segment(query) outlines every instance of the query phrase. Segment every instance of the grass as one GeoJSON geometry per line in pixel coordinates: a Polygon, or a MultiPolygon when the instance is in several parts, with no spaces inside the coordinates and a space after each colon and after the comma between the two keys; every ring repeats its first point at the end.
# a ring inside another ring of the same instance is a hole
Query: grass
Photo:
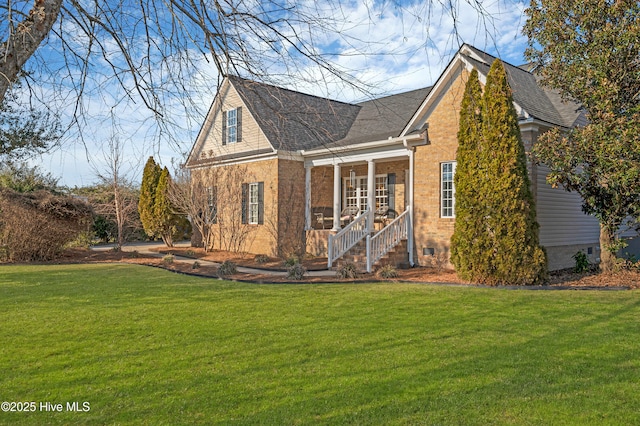
{"type": "Polygon", "coordinates": [[[640,291],[521,291],[416,285],[255,285],[183,276],[141,266],[123,265],[67,265],[63,266],[5,266],[0,268],[0,400],[63,403],[64,412],[0,413],[1,424],[275,424],[640,424],[640,291]],[[67,412],[65,403],[74,401],[91,403],[89,412],[67,412]]]}

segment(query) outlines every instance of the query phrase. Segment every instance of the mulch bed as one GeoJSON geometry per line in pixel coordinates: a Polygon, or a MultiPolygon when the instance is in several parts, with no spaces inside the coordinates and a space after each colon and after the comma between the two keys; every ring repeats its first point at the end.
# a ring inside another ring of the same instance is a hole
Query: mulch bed
{"type": "MultiPolygon", "coordinates": [[[[409,269],[398,269],[398,278],[385,280],[374,274],[362,274],[356,279],[340,279],[336,277],[306,277],[300,281],[291,280],[283,276],[275,276],[266,272],[262,274],[237,273],[223,278],[246,282],[267,283],[315,283],[338,282],[373,282],[377,281],[431,283],[469,285],[458,278],[454,271],[425,267],[416,267],[409,269]]],[[[175,272],[220,279],[215,266],[203,265],[194,269],[192,265],[178,260],[168,263],[157,257],[124,251],[97,251],[78,249],[66,250],[57,260],[45,263],[54,264],[87,263],[111,263],[115,262],[137,264],[163,268],[175,272]]],[[[578,274],[568,270],[551,273],[548,285],[535,288],[557,289],[561,288],[580,289],[605,288],[610,289],[633,289],[640,288],[640,272],[624,270],[614,273],[600,273],[595,271],[578,274]]],[[[238,266],[275,271],[286,271],[283,260],[271,258],[267,262],[257,263],[255,255],[216,251],[205,253],[201,249],[189,248],[175,248],[173,249],[160,249],[159,253],[170,253],[175,255],[189,257],[221,263],[227,260],[233,261],[238,266]]],[[[326,258],[309,258],[302,261],[307,270],[319,270],[326,269],[326,258]]]]}

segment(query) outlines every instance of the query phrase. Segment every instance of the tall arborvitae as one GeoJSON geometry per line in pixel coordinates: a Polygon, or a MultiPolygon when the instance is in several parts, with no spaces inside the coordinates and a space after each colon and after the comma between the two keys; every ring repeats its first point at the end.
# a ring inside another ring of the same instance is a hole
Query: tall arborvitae
{"type": "Polygon", "coordinates": [[[455,213],[456,217],[454,231],[451,241],[451,261],[460,277],[466,280],[477,279],[477,270],[487,252],[486,236],[482,231],[484,212],[482,205],[483,197],[479,197],[477,189],[483,176],[480,172],[479,163],[479,146],[482,135],[481,120],[481,112],[482,92],[477,71],[474,69],[469,76],[462,101],[458,134],[457,164],[454,178],[456,193],[455,213]]]}
{"type": "Polygon", "coordinates": [[[481,197],[485,216],[485,232],[491,240],[491,245],[488,249],[490,263],[485,271],[481,270],[479,278],[490,284],[511,284],[528,285],[542,282],[546,278],[547,270],[545,253],[539,244],[539,236],[535,205],[531,190],[527,169],[525,150],[521,137],[511,92],[504,67],[500,60],[495,60],[488,74],[482,105],[482,140],[479,151],[480,171],[488,179],[480,179],[476,197],[481,197]]]}
{"type": "Polygon", "coordinates": [[[176,215],[174,213],[168,197],[169,186],[171,178],[168,170],[166,167],[161,171],[155,191],[154,203],[153,210],[157,232],[162,238],[166,245],[169,247],[173,247],[173,236],[177,219],[176,215]]]}
{"type": "Polygon", "coordinates": [[[156,164],[153,157],[149,157],[144,169],[140,191],[140,195],[138,209],[142,225],[146,233],[151,237],[159,236],[158,232],[157,223],[154,211],[156,187],[157,188],[161,172],[160,166],[156,164]]]}

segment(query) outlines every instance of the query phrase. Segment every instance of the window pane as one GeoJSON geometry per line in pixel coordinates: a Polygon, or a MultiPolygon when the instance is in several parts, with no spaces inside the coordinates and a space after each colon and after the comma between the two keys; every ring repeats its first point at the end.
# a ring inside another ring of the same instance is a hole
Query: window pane
{"type": "Polygon", "coordinates": [[[250,183],[249,186],[249,224],[258,224],[258,209],[259,211],[258,204],[259,200],[258,193],[259,192],[258,183],[250,183]]]}
{"type": "Polygon", "coordinates": [[[455,188],[454,184],[455,162],[441,163],[441,217],[455,217],[455,188]]]}
{"type": "Polygon", "coordinates": [[[235,143],[237,140],[237,109],[227,111],[227,121],[226,125],[227,131],[227,143],[235,143]]]}

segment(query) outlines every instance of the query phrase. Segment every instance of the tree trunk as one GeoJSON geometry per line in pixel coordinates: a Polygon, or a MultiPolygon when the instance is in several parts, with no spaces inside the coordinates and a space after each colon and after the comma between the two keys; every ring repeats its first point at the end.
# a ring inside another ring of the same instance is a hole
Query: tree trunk
{"type": "Polygon", "coordinates": [[[614,241],[614,237],[608,230],[608,229],[601,225],[600,228],[600,270],[603,272],[608,272],[613,270],[615,266],[616,257],[616,253],[612,251],[614,241]]]}
{"type": "Polygon", "coordinates": [[[21,23],[13,22],[13,26],[16,30],[8,35],[6,40],[0,44],[0,104],[4,98],[7,91],[16,79],[23,66],[36,50],[49,33],[53,25],[59,16],[62,0],[36,0],[33,7],[21,23]]]}

